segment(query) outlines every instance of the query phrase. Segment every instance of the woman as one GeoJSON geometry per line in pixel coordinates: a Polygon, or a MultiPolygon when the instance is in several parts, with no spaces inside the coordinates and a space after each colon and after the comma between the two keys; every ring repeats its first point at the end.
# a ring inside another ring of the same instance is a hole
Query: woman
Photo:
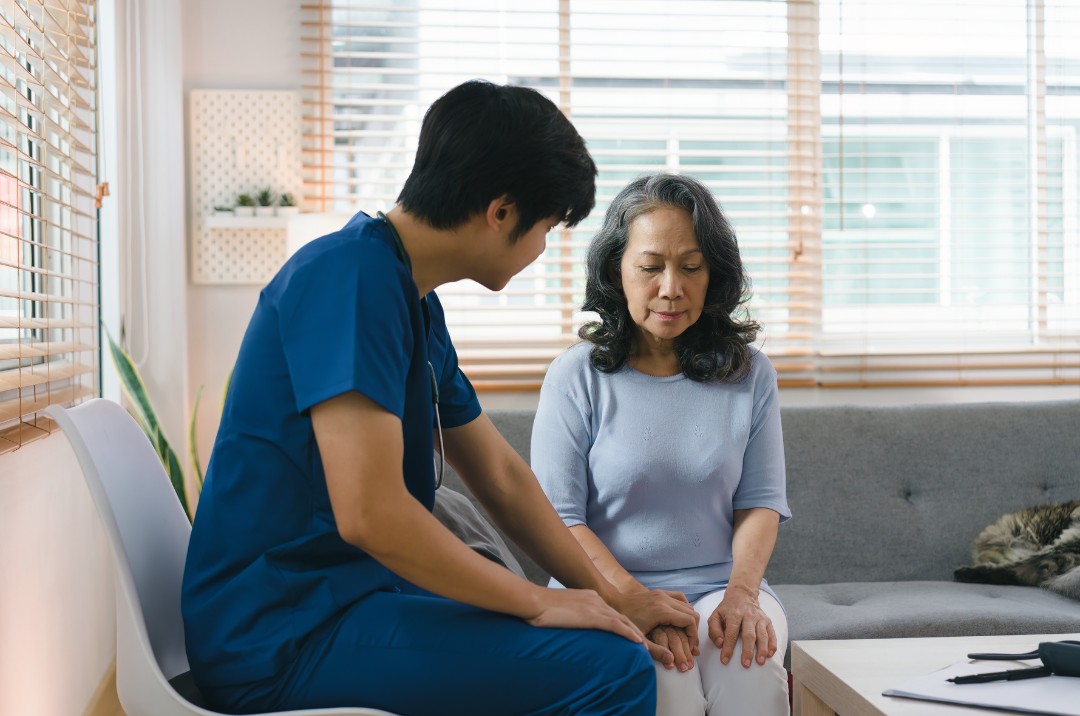
{"type": "Polygon", "coordinates": [[[533,431],[531,464],[551,502],[602,573],[622,591],[660,589],[684,593],[700,617],[698,649],[679,631],[662,626],[647,633],[656,663],[659,714],[787,714],[787,684],[783,661],[788,632],[783,609],[763,578],[780,523],[791,516],[786,502],[785,471],[775,371],[766,357],[751,346],[759,325],[739,314],[749,292],[734,232],[706,187],[687,176],[657,175],[634,180],[614,199],[588,253],[585,310],[598,312],[600,319],[581,328],[581,342],[554,361],[544,381],[533,431]]]}
{"type": "Polygon", "coordinates": [[[694,610],[665,593],[624,594],[605,581],[551,508],[529,469],[484,416],[471,386],[460,370],[434,288],[466,277],[497,291],[543,251],[546,234],[557,224],[575,225],[593,207],[595,167],[581,138],[555,104],[526,88],[467,82],[435,101],[423,120],[415,164],[395,207],[378,219],[359,213],[341,230],[307,245],[291,258],[262,292],[241,346],[188,548],[181,600],[192,677],[214,708],[234,712],[365,706],[401,713],[518,714],[574,713],[651,714],[655,706],[653,669],[639,641],[658,624],[696,627],[694,610]],[[434,431],[440,451],[507,533],[550,572],[575,587],[562,593],[532,584],[473,552],[437,522],[430,512],[442,470],[432,465],[434,431]]]}

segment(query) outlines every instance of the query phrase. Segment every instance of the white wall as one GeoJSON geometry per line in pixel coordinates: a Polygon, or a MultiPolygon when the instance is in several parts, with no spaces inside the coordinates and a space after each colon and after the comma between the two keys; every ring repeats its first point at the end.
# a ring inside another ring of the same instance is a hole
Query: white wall
{"type": "MultiPolygon", "coordinates": [[[[183,0],[183,83],[185,100],[192,89],[299,90],[303,81],[300,66],[300,2],[296,0],[183,0]]],[[[188,359],[188,383],[192,397],[200,385],[205,387],[198,423],[197,438],[204,467],[208,458],[217,426],[221,391],[238,351],[243,334],[256,303],[260,286],[218,286],[196,285],[189,282],[187,291],[188,359]]],[[[189,157],[185,157],[185,166],[190,167],[189,157]]]]}
{"type": "Polygon", "coordinates": [[[66,716],[83,713],[115,655],[115,619],[112,575],[105,538],[74,455],[64,435],[55,434],[0,457],[0,640],[0,714],[17,715],[66,716]]]}

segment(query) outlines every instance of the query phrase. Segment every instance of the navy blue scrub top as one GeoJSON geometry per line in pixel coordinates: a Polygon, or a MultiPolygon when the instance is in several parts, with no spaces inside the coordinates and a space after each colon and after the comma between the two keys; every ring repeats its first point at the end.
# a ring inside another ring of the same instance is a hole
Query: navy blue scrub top
{"type": "Polygon", "coordinates": [[[464,425],[481,413],[473,388],[460,370],[437,296],[429,294],[430,325],[427,329],[415,283],[397,254],[390,230],[383,222],[360,213],[340,231],[311,242],[296,253],[262,291],[240,349],[194,523],[183,580],[182,605],[188,655],[196,682],[204,686],[236,685],[273,677],[295,656],[297,644],[368,593],[399,589],[404,582],[361,550],[343,541],[337,530],[309,413],[310,407],[348,391],[358,391],[402,419],[404,443],[403,475],[409,492],[430,510],[434,501],[433,437],[434,415],[427,361],[431,361],[439,380],[440,416],[444,429],[464,425]]]}

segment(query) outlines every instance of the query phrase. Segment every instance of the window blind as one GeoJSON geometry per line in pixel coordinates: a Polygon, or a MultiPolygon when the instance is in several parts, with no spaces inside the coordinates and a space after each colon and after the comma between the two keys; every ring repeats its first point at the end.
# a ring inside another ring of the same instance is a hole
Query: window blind
{"type": "Polygon", "coordinates": [[[1077,267],[1077,129],[1080,125],[1080,50],[1080,4],[1072,0],[963,0],[910,2],[821,0],[822,121],[824,190],[821,363],[822,386],[970,384],[974,385],[1080,383],[1080,272],[1077,267]]]}
{"type": "Polygon", "coordinates": [[[597,209],[578,228],[553,232],[544,256],[497,295],[465,282],[439,290],[463,366],[478,388],[535,388],[552,357],[572,341],[581,322],[582,258],[612,196],[632,178],[657,171],[688,172],[710,186],[735,226],[753,286],[752,315],[766,328],[759,342],[778,368],[782,385],[830,386],[1080,382],[1080,262],[1077,227],[1078,45],[1077,0],[914,2],[807,0],[686,1],[540,0],[514,3],[426,0],[382,4],[352,0],[308,0],[303,6],[305,85],[305,198],[309,207],[330,212],[389,208],[409,170],[424,109],[458,82],[475,77],[533,86],[562,107],[585,138],[599,168],[597,209]]]}
{"type": "Polygon", "coordinates": [[[70,404],[97,393],[98,327],[96,213],[95,209],[96,151],[95,3],[70,0],[0,2],[0,274],[0,453],[49,433],[52,421],[36,414],[51,403],[70,404]]]}

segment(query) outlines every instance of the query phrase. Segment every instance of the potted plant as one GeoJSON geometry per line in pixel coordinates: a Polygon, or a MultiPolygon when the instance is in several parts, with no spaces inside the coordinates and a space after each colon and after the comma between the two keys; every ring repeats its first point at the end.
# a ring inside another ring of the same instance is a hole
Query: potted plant
{"type": "MultiPolygon", "coordinates": [[[[114,341],[110,333],[103,329],[103,334],[108,343],[109,353],[120,380],[122,392],[127,399],[128,410],[147,436],[163,464],[185,513],[193,521],[195,506],[188,499],[189,490],[193,488],[195,498],[201,491],[204,479],[196,436],[197,418],[203,390],[201,385],[197,391],[188,428],[189,448],[188,456],[194,473],[193,484],[191,488],[180,458],[165,436],[157,417],[144,382],[134,362],[126,351],[114,341]]],[[[222,408],[232,375],[231,370],[226,380],[222,396],[222,408]]]]}
{"type": "Polygon", "coordinates": [[[234,216],[234,207],[221,205],[217,205],[213,207],[213,211],[214,215],[221,216],[234,216]]]}
{"type": "Polygon", "coordinates": [[[244,193],[238,195],[234,212],[236,216],[242,216],[249,217],[255,215],[255,203],[250,194],[244,193]]]}
{"type": "Polygon", "coordinates": [[[274,194],[268,187],[258,192],[256,196],[257,205],[254,212],[256,216],[264,217],[273,216],[275,211],[274,205],[274,194]]]}
{"type": "Polygon", "coordinates": [[[295,198],[292,193],[283,193],[280,197],[277,209],[277,214],[281,216],[289,216],[299,213],[299,208],[296,204],[295,198]]]}

